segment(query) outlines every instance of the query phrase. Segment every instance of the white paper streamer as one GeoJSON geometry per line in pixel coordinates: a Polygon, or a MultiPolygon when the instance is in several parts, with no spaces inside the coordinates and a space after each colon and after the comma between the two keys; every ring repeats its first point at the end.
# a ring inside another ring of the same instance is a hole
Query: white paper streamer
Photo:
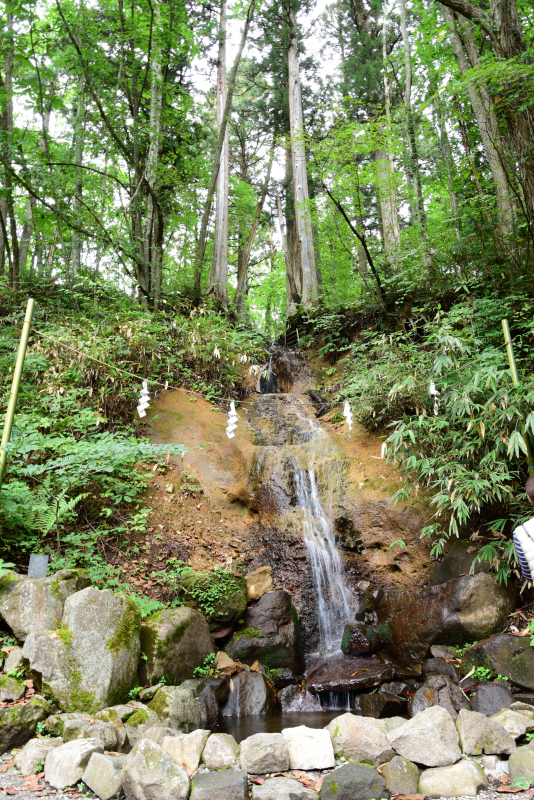
{"type": "Polygon", "coordinates": [[[381,454],[381,458],[384,459],[386,455],[387,451],[387,443],[385,442],[382,443],[381,454]]]}
{"type": "Polygon", "coordinates": [[[436,388],[434,381],[430,380],[429,391],[430,396],[434,398],[434,415],[438,415],[439,407],[439,401],[438,399],[440,394],[436,388]]]}
{"type": "Polygon", "coordinates": [[[149,407],[149,399],[148,384],[147,380],[143,380],[142,384],[142,388],[139,401],[139,405],[137,406],[137,410],[140,418],[146,416],[146,412],[145,409],[149,407]]]}
{"type": "Polygon", "coordinates": [[[237,424],[238,416],[235,409],[235,404],[232,400],[230,406],[230,411],[228,417],[228,425],[226,431],[228,438],[234,438],[235,435],[233,431],[237,428],[237,424]]]}
{"type": "Polygon", "coordinates": [[[350,408],[348,401],[346,401],[344,406],[343,415],[345,418],[349,428],[349,439],[353,426],[353,415],[350,408]]]}

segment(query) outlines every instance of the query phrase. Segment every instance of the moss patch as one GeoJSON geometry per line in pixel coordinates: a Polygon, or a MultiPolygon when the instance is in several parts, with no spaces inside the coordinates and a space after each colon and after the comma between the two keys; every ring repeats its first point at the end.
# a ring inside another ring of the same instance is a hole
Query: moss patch
{"type": "Polygon", "coordinates": [[[377,624],[377,631],[380,638],[384,643],[389,644],[393,644],[393,637],[392,632],[388,624],[383,622],[377,624]]]}
{"type": "Polygon", "coordinates": [[[147,722],[148,717],[148,712],[144,709],[138,709],[129,717],[127,721],[130,726],[137,727],[147,722]]]}
{"type": "Polygon", "coordinates": [[[238,641],[243,638],[250,638],[248,639],[257,638],[265,638],[265,634],[260,629],[255,627],[250,626],[234,633],[234,641],[238,641]]]}
{"type": "Polygon", "coordinates": [[[67,650],[70,650],[72,643],[72,631],[67,628],[60,628],[56,631],[59,637],[65,646],[67,650]]]}
{"type": "Polygon", "coordinates": [[[141,614],[140,610],[134,602],[129,598],[124,596],[126,607],[123,615],[120,621],[119,627],[115,634],[107,643],[107,649],[116,654],[123,650],[129,650],[134,639],[140,632],[141,614]]]}

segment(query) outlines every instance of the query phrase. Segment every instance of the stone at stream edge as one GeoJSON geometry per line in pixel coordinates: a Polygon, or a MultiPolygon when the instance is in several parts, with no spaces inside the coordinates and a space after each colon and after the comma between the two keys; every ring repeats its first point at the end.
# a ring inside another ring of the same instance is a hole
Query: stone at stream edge
{"type": "Polygon", "coordinates": [[[187,800],[189,794],[190,782],[185,769],[175,763],[171,757],[156,743],[143,738],[126,758],[122,773],[122,787],[127,800],[183,800],[187,800]]]}
{"type": "Polygon", "coordinates": [[[248,787],[246,770],[226,770],[221,772],[209,773],[203,773],[195,777],[192,783],[191,800],[246,800],[248,794],[247,787],[248,787]]]}
{"type": "Polygon", "coordinates": [[[161,743],[162,749],[169,754],[177,764],[185,767],[190,775],[198,768],[203,750],[210,735],[210,731],[204,730],[197,730],[187,734],[176,734],[164,737],[161,743]]]}
{"type": "Polygon", "coordinates": [[[490,716],[505,708],[510,706],[513,702],[514,698],[507,683],[503,681],[487,683],[482,684],[478,687],[470,701],[472,710],[490,716]]]}
{"type": "Polygon", "coordinates": [[[0,709],[0,755],[15,747],[20,747],[35,735],[37,723],[42,721],[52,713],[53,708],[48,701],[39,695],[34,695],[28,704],[8,706],[0,709]]]}
{"type": "Polygon", "coordinates": [[[370,655],[384,646],[384,644],[375,630],[370,626],[362,622],[357,622],[346,625],[343,632],[341,644],[341,651],[347,655],[356,657],[370,655]]]}
{"type": "Polygon", "coordinates": [[[289,668],[296,676],[304,671],[304,664],[298,616],[288,593],[282,589],[265,593],[256,604],[248,609],[243,617],[243,630],[237,630],[225,648],[226,653],[233,659],[249,664],[257,660],[268,669],[289,668]]]}
{"type": "Polygon", "coordinates": [[[496,583],[493,576],[482,572],[457,578],[436,586],[430,586],[408,591],[389,589],[381,593],[377,601],[378,631],[383,640],[389,641],[388,647],[393,656],[405,664],[414,664],[424,660],[432,644],[461,644],[481,640],[498,630],[516,606],[517,590],[511,582],[506,586],[496,583]]]}
{"type": "Polygon", "coordinates": [[[448,766],[453,764],[461,758],[458,733],[450,714],[444,709],[438,706],[434,706],[420,712],[419,714],[388,733],[388,739],[396,753],[415,763],[422,764],[429,767],[448,766]]]}
{"type": "Polygon", "coordinates": [[[330,692],[359,691],[375,688],[385,682],[393,680],[396,671],[392,665],[382,663],[376,658],[361,658],[355,659],[340,653],[336,657],[325,659],[319,658],[310,658],[307,672],[306,685],[308,689],[314,693],[330,692]]]}
{"type": "Polygon", "coordinates": [[[69,596],[65,602],[61,628],[49,633],[30,634],[25,641],[23,653],[28,660],[38,686],[42,683],[43,691],[65,711],[79,711],[93,713],[126,699],[129,692],[137,683],[137,670],[140,654],[140,611],[130,597],[90,587],[69,596]]]}
{"type": "Polygon", "coordinates": [[[510,681],[525,689],[534,690],[534,648],[530,646],[529,638],[514,636],[510,634],[499,634],[485,641],[480,641],[467,651],[462,660],[461,670],[464,675],[474,667],[482,667],[488,669],[491,677],[494,678],[500,675],[508,677],[510,681]]]}
{"type": "Polygon", "coordinates": [[[162,686],[148,705],[148,709],[154,712],[159,718],[162,724],[184,733],[189,733],[202,727],[202,715],[201,708],[193,691],[189,688],[170,686],[162,686]]]}
{"type": "Polygon", "coordinates": [[[10,571],[0,579],[0,614],[19,641],[24,641],[30,633],[44,633],[60,627],[65,602],[68,597],[90,585],[90,578],[84,569],[64,569],[46,578],[37,579],[15,573],[10,571]]]}
{"type": "Polygon", "coordinates": [[[399,794],[409,795],[417,793],[419,782],[419,770],[416,765],[407,759],[400,756],[396,756],[381,768],[381,774],[386,781],[389,792],[394,795],[399,794]]]}
{"type": "Polygon", "coordinates": [[[141,662],[140,673],[141,683],[156,683],[165,676],[168,682],[176,685],[187,679],[192,677],[195,668],[202,666],[207,656],[215,651],[208,624],[205,617],[194,609],[184,607],[180,608],[167,608],[159,611],[142,621],[141,628],[141,649],[147,658],[141,662]]]}
{"type": "Polygon", "coordinates": [[[355,763],[362,762],[373,766],[377,766],[386,762],[393,758],[395,754],[387,738],[387,727],[383,721],[366,717],[361,717],[347,713],[333,719],[326,728],[329,732],[334,746],[334,751],[338,757],[342,755],[348,760],[355,763]]]}
{"type": "Polygon", "coordinates": [[[317,697],[308,692],[304,687],[296,685],[290,685],[282,689],[278,694],[278,698],[282,711],[287,712],[320,712],[323,710],[320,702],[317,697]]]}
{"type": "Polygon", "coordinates": [[[279,772],[286,772],[289,768],[289,751],[284,737],[279,733],[258,733],[247,738],[241,742],[240,751],[240,766],[250,774],[257,775],[279,772]]]}
{"type": "Polygon", "coordinates": [[[460,688],[446,675],[429,675],[421,687],[415,693],[408,706],[411,715],[414,716],[426,708],[433,706],[440,706],[446,709],[454,720],[461,709],[469,709],[469,704],[460,688]]]}
{"type": "Polygon", "coordinates": [[[235,766],[237,762],[239,754],[239,746],[231,734],[212,734],[209,738],[205,746],[202,754],[202,758],[206,766],[211,770],[220,770],[235,766]]]}
{"type": "Polygon", "coordinates": [[[335,765],[334,751],[329,731],[325,729],[312,729],[305,726],[283,729],[282,734],[287,743],[289,754],[290,768],[299,770],[328,769],[335,765]]]}
{"type": "Polygon", "coordinates": [[[286,777],[274,777],[266,780],[263,785],[252,785],[252,794],[253,800],[316,800],[319,796],[316,791],[305,786],[295,779],[286,777]]]}
{"type": "Polygon", "coordinates": [[[429,769],[422,772],[419,783],[419,792],[431,798],[476,796],[480,790],[486,789],[489,785],[488,780],[483,770],[473,760],[465,759],[453,765],[435,769],[429,769]]]}
{"type": "Polygon", "coordinates": [[[274,708],[276,701],[275,693],[268,685],[261,673],[245,671],[233,677],[226,702],[221,707],[221,715],[229,717],[237,717],[262,714],[267,713],[274,708]]]}
{"type": "Polygon", "coordinates": [[[389,792],[383,778],[373,768],[360,764],[346,764],[325,776],[320,794],[320,800],[376,800],[380,798],[389,798],[389,792]]]}

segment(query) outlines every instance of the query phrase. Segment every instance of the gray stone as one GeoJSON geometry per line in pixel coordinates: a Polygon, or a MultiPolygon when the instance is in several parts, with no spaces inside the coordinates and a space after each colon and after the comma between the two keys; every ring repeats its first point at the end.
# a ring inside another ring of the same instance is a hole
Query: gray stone
{"type": "Polygon", "coordinates": [[[247,738],[241,742],[240,750],[240,764],[249,774],[258,775],[277,772],[285,772],[289,767],[289,753],[285,739],[280,733],[258,733],[247,738]]]}
{"type": "Polygon", "coordinates": [[[34,695],[28,704],[8,706],[0,709],[0,755],[15,747],[20,747],[33,737],[36,731],[37,723],[43,721],[52,712],[52,707],[41,695],[34,695]]]}
{"type": "Polygon", "coordinates": [[[197,699],[202,708],[202,718],[205,719],[205,727],[212,728],[219,724],[220,711],[216,688],[212,685],[205,685],[203,689],[200,692],[197,699]]]}
{"type": "Polygon", "coordinates": [[[261,566],[245,576],[247,588],[247,603],[257,602],[263,595],[273,590],[272,570],[271,566],[261,566]]]}
{"type": "Polygon", "coordinates": [[[456,722],[460,745],[464,754],[471,755],[511,754],[516,748],[515,741],[506,728],[493,719],[479,713],[461,709],[456,722]]]}
{"type": "Polygon", "coordinates": [[[64,720],[62,736],[65,742],[72,741],[78,739],[93,739],[100,742],[104,750],[115,750],[118,744],[116,731],[112,723],[109,723],[79,714],[71,714],[64,720]]]}
{"type": "Polygon", "coordinates": [[[488,718],[494,720],[501,725],[516,739],[524,734],[528,731],[534,730],[534,720],[517,711],[514,711],[509,708],[506,708],[488,718]]]}
{"type": "Polygon", "coordinates": [[[231,734],[212,734],[209,738],[205,746],[202,754],[202,758],[205,764],[208,769],[217,770],[233,767],[237,764],[239,753],[239,746],[231,734]]]}
{"type": "Polygon", "coordinates": [[[452,797],[476,797],[479,791],[488,788],[488,780],[483,770],[473,760],[463,760],[454,765],[435,769],[429,769],[422,772],[419,783],[419,792],[431,798],[452,797]]]}
{"type": "Polygon", "coordinates": [[[93,713],[124,700],[137,681],[137,670],[140,654],[140,611],[131,598],[105,590],[89,587],[66,598],[60,630],[49,633],[30,633],[26,639],[23,650],[24,657],[29,660],[31,669],[42,683],[44,692],[66,711],[83,711],[93,713]]]}
{"type": "Polygon", "coordinates": [[[509,761],[496,755],[485,756],[474,757],[474,759],[484,771],[488,780],[499,780],[504,775],[509,775],[509,761]]]}
{"type": "Polygon", "coordinates": [[[215,651],[208,624],[205,617],[190,607],[162,609],[144,620],[141,626],[141,650],[147,657],[141,666],[141,681],[156,684],[164,675],[169,683],[178,684],[192,676],[195,669],[202,666],[207,656],[215,651]]]}
{"type": "Polygon", "coordinates": [[[122,776],[122,770],[125,762],[126,756],[109,755],[95,752],[92,755],[82,777],[83,782],[88,786],[88,788],[102,800],[109,800],[117,794],[121,786],[122,776]]]}
{"type": "Polygon", "coordinates": [[[526,716],[531,719],[534,719],[534,708],[532,705],[519,701],[514,701],[509,707],[512,711],[516,711],[526,716]]]}
{"type": "Polygon", "coordinates": [[[385,645],[376,631],[369,625],[364,622],[357,622],[346,624],[342,635],[341,648],[342,652],[350,656],[356,657],[369,655],[375,652],[385,645]]]}
{"type": "Polygon", "coordinates": [[[22,648],[17,646],[8,647],[8,651],[4,663],[3,668],[6,673],[23,668],[24,664],[24,660],[22,648]]]}
{"type": "Polygon", "coordinates": [[[137,728],[130,726],[126,723],[125,726],[126,738],[124,748],[123,747],[124,752],[129,752],[138,744],[142,737],[142,733],[137,728]]]}
{"type": "Polygon", "coordinates": [[[204,773],[196,776],[192,784],[191,800],[247,800],[247,773],[243,770],[224,770],[224,771],[212,773],[204,773]]]}
{"type": "Polygon", "coordinates": [[[490,716],[511,705],[513,701],[513,696],[507,683],[503,681],[484,683],[478,687],[470,701],[472,710],[490,716]]]}
{"type": "Polygon", "coordinates": [[[227,699],[221,708],[221,716],[239,717],[266,713],[274,707],[275,699],[272,691],[261,673],[244,671],[232,678],[227,699]]]}
{"type": "Polygon", "coordinates": [[[490,565],[486,562],[477,561],[478,549],[474,548],[469,541],[455,540],[452,544],[447,554],[442,560],[434,569],[430,578],[430,586],[436,586],[463,575],[469,575],[473,566],[473,573],[484,572],[490,572],[490,565]]]}
{"type": "Polygon", "coordinates": [[[512,782],[522,777],[534,782],[534,747],[527,745],[518,748],[510,757],[509,762],[509,770],[510,778],[512,782]]]}
{"type": "Polygon", "coordinates": [[[342,755],[351,762],[362,762],[375,766],[387,762],[395,755],[387,737],[387,727],[383,721],[366,717],[357,716],[350,713],[347,713],[333,719],[326,728],[330,734],[334,747],[334,751],[337,756],[342,755]]]}
{"type": "Polygon", "coordinates": [[[381,768],[381,773],[386,782],[390,794],[402,794],[407,795],[417,793],[419,782],[419,771],[416,765],[407,759],[400,756],[396,756],[381,768]]]}
{"type": "Polygon", "coordinates": [[[158,684],[151,686],[145,688],[140,691],[138,697],[141,702],[147,703],[154,698],[157,691],[160,687],[165,684],[159,683],[158,684]]]}
{"type": "Polygon", "coordinates": [[[122,772],[122,787],[127,800],[186,800],[189,796],[190,782],[186,770],[182,767],[177,765],[169,755],[157,744],[151,740],[141,739],[131,753],[127,755],[122,772]]]}
{"type": "Polygon", "coordinates": [[[434,706],[439,706],[447,710],[453,719],[456,719],[458,713],[462,708],[469,709],[469,704],[460,688],[447,676],[443,675],[430,675],[426,679],[422,686],[416,691],[409,705],[410,713],[414,716],[425,709],[434,706]]]}
{"type": "Polygon", "coordinates": [[[23,698],[25,694],[26,688],[24,681],[13,677],[9,677],[6,675],[0,675],[0,702],[5,702],[9,703],[14,702],[23,698]]]}
{"type": "Polygon", "coordinates": [[[196,730],[189,734],[180,734],[169,737],[167,735],[163,740],[162,747],[164,751],[168,753],[175,762],[183,766],[190,776],[198,768],[203,750],[210,735],[210,731],[204,730],[196,730]]]}
{"type": "Polygon", "coordinates": [[[483,667],[489,671],[490,677],[495,678],[501,675],[508,678],[513,683],[525,689],[534,690],[534,648],[530,646],[529,637],[520,637],[509,634],[499,634],[485,641],[480,641],[469,649],[463,656],[461,670],[464,675],[468,673],[472,667],[483,667]]]}
{"type": "Polygon", "coordinates": [[[328,729],[314,729],[302,726],[281,730],[288,747],[290,768],[302,770],[317,769],[329,769],[335,765],[335,757],[331,738],[328,729]]]}
{"type": "Polygon", "coordinates": [[[253,800],[317,800],[319,796],[315,790],[306,787],[301,783],[293,778],[283,777],[268,778],[263,785],[253,785],[252,790],[252,794],[253,800]]]}
{"type": "Polygon", "coordinates": [[[427,677],[433,675],[448,676],[456,685],[458,682],[458,674],[454,664],[442,658],[432,658],[425,661],[422,666],[422,676],[427,677]]]}
{"type": "Polygon", "coordinates": [[[161,720],[158,714],[151,707],[138,702],[132,708],[133,713],[128,714],[125,718],[125,722],[131,727],[137,728],[141,733],[151,727],[161,725],[161,720]]]}
{"type": "Polygon", "coordinates": [[[202,710],[193,691],[187,688],[171,686],[162,686],[148,705],[148,709],[154,712],[165,726],[187,733],[202,727],[202,710]]]}
{"type": "Polygon", "coordinates": [[[283,712],[318,712],[322,711],[322,707],[318,698],[314,695],[307,691],[304,687],[296,685],[290,685],[282,689],[278,694],[278,700],[283,712]]]}
{"type": "Polygon", "coordinates": [[[387,731],[392,731],[399,727],[399,726],[404,724],[407,720],[405,718],[398,716],[386,718],[382,721],[386,724],[387,731]]]}
{"type": "Polygon", "coordinates": [[[131,703],[127,704],[121,704],[114,706],[108,707],[94,715],[94,718],[107,722],[115,722],[113,721],[127,722],[138,709],[146,709],[148,707],[140,703],[131,703]]]}
{"type": "Polygon", "coordinates": [[[10,573],[0,581],[0,615],[6,622],[18,640],[24,641],[30,633],[44,633],[60,628],[65,602],[67,598],[90,585],[90,579],[85,570],[77,569],[60,570],[47,578],[37,579],[10,573]]]}
{"type": "Polygon", "coordinates": [[[384,720],[392,714],[399,714],[405,712],[407,708],[407,702],[406,698],[396,696],[381,690],[382,686],[378,692],[367,693],[360,695],[360,706],[361,714],[366,717],[371,717],[384,720]]]}
{"type": "Polygon", "coordinates": [[[145,738],[155,742],[162,747],[165,738],[174,737],[179,738],[183,736],[179,731],[168,727],[160,726],[153,726],[144,730],[142,738],[145,738]]]}
{"type": "Polygon", "coordinates": [[[103,749],[99,741],[88,739],[81,739],[62,744],[48,753],[45,760],[45,779],[53,788],[60,789],[75,785],[82,777],[86,767],[93,753],[97,752],[101,753],[103,749]]]}
{"type": "Polygon", "coordinates": [[[63,738],[34,738],[29,741],[15,757],[14,764],[15,768],[19,770],[23,776],[34,774],[37,766],[44,763],[48,752],[63,744],[63,738]]]}
{"type": "Polygon", "coordinates": [[[346,764],[325,776],[320,794],[320,800],[376,800],[389,797],[389,792],[383,778],[371,767],[361,764],[346,764]]]}
{"type": "Polygon", "coordinates": [[[388,738],[395,752],[411,761],[430,767],[452,765],[461,758],[461,752],[458,744],[459,738],[453,721],[449,713],[444,709],[438,706],[434,706],[421,712],[416,716],[388,733],[388,738]]]}

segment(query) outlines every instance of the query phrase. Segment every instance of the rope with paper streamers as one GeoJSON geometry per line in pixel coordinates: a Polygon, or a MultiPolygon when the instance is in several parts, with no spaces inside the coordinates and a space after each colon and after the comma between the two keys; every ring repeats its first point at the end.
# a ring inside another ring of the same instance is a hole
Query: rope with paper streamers
{"type": "Polygon", "coordinates": [[[235,408],[235,404],[233,399],[230,404],[230,410],[228,416],[228,425],[226,428],[226,434],[230,439],[235,437],[234,431],[237,427],[237,421],[239,418],[236,412],[235,408]]]}
{"type": "Polygon", "coordinates": [[[349,431],[349,438],[350,440],[350,435],[353,428],[353,415],[350,408],[348,401],[346,401],[344,406],[343,415],[345,417],[346,421],[349,431]]]}

